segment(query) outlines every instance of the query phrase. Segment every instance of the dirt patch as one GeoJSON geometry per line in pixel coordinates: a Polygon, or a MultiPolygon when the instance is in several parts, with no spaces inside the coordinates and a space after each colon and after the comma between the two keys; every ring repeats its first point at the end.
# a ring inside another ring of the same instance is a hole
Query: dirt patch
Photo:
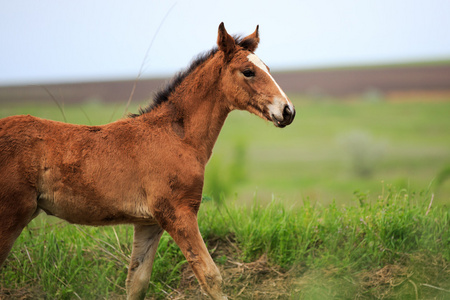
{"type": "MultiPolygon", "coordinates": [[[[224,292],[228,295],[229,299],[290,299],[290,292],[293,278],[293,274],[298,274],[298,268],[287,271],[278,266],[271,264],[265,254],[252,262],[244,262],[238,258],[242,256],[240,250],[230,237],[225,240],[213,240],[208,241],[209,248],[223,278],[224,288],[224,292]]],[[[189,266],[187,264],[183,265],[180,287],[168,294],[171,299],[210,299],[202,293],[194,274],[189,266]]]]}
{"type": "Polygon", "coordinates": [[[380,299],[386,298],[392,291],[396,287],[401,285],[407,281],[409,277],[408,268],[404,266],[398,265],[387,265],[380,269],[363,272],[360,276],[361,284],[361,295],[368,291],[372,291],[371,294],[377,298],[380,299]]]}
{"type": "Polygon", "coordinates": [[[39,287],[34,284],[29,284],[31,285],[19,288],[3,288],[3,286],[0,290],[0,300],[7,300],[11,299],[18,300],[25,300],[42,299],[46,299],[46,295],[39,287]]]}
{"type": "MultiPolygon", "coordinates": [[[[263,255],[258,260],[249,263],[228,259],[225,264],[219,266],[224,282],[224,290],[230,299],[290,299],[291,281],[289,272],[282,272],[279,267],[270,265],[267,260],[267,256],[263,255]]],[[[169,295],[174,299],[209,299],[200,290],[194,275],[190,268],[187,265],[183,270],[181,283],[179,288],[169,295]]]]}
{"type": "MultiPolygon", "coordinates": [[[[230,241],[218,241],[214,248],[213,256],[218,265],[224,280],[224,290],[230,299],[392,299],[448,299],[450,293],[448,280],[450,276],[450,265],[445,259],[435,257],[432,263],[428,257],[416,255],[396,264],[387,264],[379,268],[360,271],[343,269],[332,266],[316,269],[309,269],[304,266],[296,266],[289,270],[284,270],[280,267],[271,263],[265,254],[252,262],[244,262],[236,258],[236,246],[230,241]]],[[[168,298],[175,299],[209,299],[201,291],[193,273],[187,264],[183,267],[181,283],[178,288],[169,293],[168,298]]]]}

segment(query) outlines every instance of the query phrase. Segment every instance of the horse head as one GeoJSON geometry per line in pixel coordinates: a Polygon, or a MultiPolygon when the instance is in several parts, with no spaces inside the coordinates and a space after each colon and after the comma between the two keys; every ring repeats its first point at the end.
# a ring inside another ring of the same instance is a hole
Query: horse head
{"type": "Polygon", "coordinates": [[[255,31],[251,34],[243,38],[234,38],[227,33],[223,23],[221,23],[218,30],[218,54],[223,56],[225,63],[222,73],[221,80],[222,90],[225,94],[230,109],[246,110],[252,113],[272,122],[276,126],[282,128],[292,123],[295,116],[295,110],[292,103],[271,75],[269,69],[258,56],[254,54],[260,40],[259,35],[259,26],[257,26],[255,31]]]}

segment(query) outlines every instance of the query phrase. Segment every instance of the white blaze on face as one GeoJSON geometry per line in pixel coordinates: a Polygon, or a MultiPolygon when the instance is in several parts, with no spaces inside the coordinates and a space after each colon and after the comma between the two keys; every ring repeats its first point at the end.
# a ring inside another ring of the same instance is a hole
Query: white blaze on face
{"type": "Polygon", "coordinates": [[[280,93],[284,99],[280,99],[279,97],[275,97],[274,102],[271,106],[277,107],[282,110],[281,111],[281,115],[282,113],[283,108],[279,107],[281,103],[282,104],[283,100],[285,100],[287,105],[288,105],[290,110],[293,112],[294,110],[293,104],[291,102],[283,91],[274,79],[269,72],[268,68],[266,66],[259,57],[254,54],[249,54],[247,57],[249,61],[253,63],[256,66],[265,72],[273,82],[278,89],[280,93]]]}

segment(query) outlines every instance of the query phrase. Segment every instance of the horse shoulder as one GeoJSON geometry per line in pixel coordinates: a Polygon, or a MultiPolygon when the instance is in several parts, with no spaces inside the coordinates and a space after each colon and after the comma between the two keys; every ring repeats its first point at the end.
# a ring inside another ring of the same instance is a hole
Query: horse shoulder
{"type": "MultiPolygon", "coordinates": [[[[45,134],[43,129],[45,120],[28,115],[19,115],[17,116],[11,116],[0,120],[0,164],[5,168],[8,164],[11,168],[14,167],[15,171],[28,173],[36,171],[37,158],[40,154],[40,149],[39,144],[45,134]]],[[[32,173],[29,178],[35,177],[32,173]]]]}

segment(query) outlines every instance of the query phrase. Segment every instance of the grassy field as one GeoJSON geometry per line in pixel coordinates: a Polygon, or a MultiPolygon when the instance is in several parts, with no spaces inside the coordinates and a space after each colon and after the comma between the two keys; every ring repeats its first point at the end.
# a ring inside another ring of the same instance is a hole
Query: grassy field
{"type": "MultiPolygon", "coordinates": [[[[224,277],[226,293],[234,299],[371,299],[375,298],[410,299],[448,299],[450,291],[450,208],[429,207],[427,197],[416,195],[406,190],[387,188],[377,201],[371,203],[361,196],[359,206],[338,206],[334,203],[324,207],[307,202],[294,210],[277,200],[263,206],[257,201],[243,207],[236,200],[222,205],[212,201],[204,203],[199,213],[200,229],[224,277]]],[[[25,299],[123,299],[132,232],[132,226],[103,227],[99,228],[71,225],[41,215],[29,225],[19,238],[0,275],[0,299],[25,299]]],[[[153,271],[153,277],[147,296],[153,299],[199,299],[201,295],[193,275],[180,251],[168,235],[164,234],[159,247],[153,271]]]]}
{"type": "MultiPolygon", "coordinates": [[[[293,97],[298,116],[292,125],[282,130],[245,112],[233,112],[224,126],[207,169],[204,202],[199,214],[200,227],[211,251],[224,276],[227,293],[236,299],[269,299],[278,297],[284,299],[362,299],[383,298],[416,299],[445,299],[450,296],[450,101],[411,101],[389,102],[369,95],[363,98],[342,101],[293,97]]],[[[20,237],[0,274],[0,298],[45,298],[74,299],[121,298],[124,294],[124,286],[131,244],[132,228],[128,226],[97,228],[70,225],[41,215],[29,225],[20,237]]],[[[168,235],[164,235],[159,248],[148,295],[163,299],[169,297],[198,298],[198,286],[183,257],[168,235]]],[[[31,114],[40,117],[80,124],[103,124],[121,117],[125,104],[88,103],[64,107],[64,116],[55,104],[0,105],[0,117],[17,114],[31,114]]]]}
{"type": "Polygon", "coordinates": [[[334,200],[339,204],[348,203],[354,198],[354,192],[369,193],[376,197],[381,191],[383,182],[405,188],[412,187],[417,190],[431,190],[439,194],[439,203],[450,203],[450,181],[445,181],[438,187],[434,184],[437,177],[450,167],[450,102],[429,103],[425,102],[405,102],[399,103],[356,101],[340,102],[323,100],[317,103],[307,99],[296,99],[297,117],[291,127],[280,130],[244,112],[234,112],[227,122],[220,137],[208,169],[208,179],[205,191],[211,193],[210,184],[217,190],[224,190],[230,195],[237,194],[239,198],[249,199],[256,192],[259,199],[269,201],[273,195],[290,204],[306,199],[326,204],[334,200]],[[235,180],[237,172],[239,180],[235,180]],[[231,185],[219,187],[227,183],[231,185]]]}

